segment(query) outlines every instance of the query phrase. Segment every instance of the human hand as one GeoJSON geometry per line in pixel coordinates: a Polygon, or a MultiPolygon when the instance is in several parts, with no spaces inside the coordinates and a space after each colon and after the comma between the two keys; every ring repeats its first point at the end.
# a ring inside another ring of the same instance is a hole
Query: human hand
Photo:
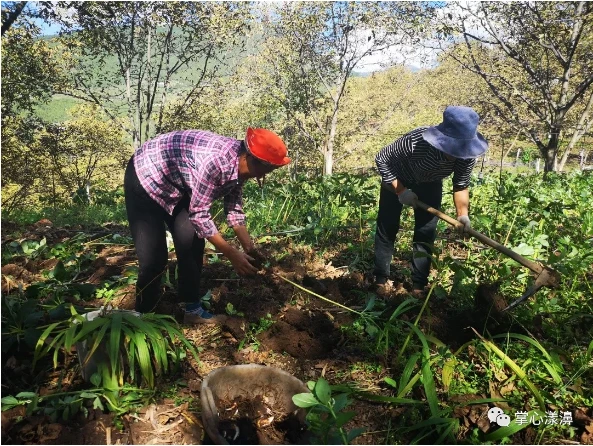
{"type": "Polygon", "coordinates": [[[469,229],[471,229],[471,222],[468,216],[469,215],[463,215],[458,217],[457,216],[457,221],[458,221],[463,224],[462,225],[458,225],[457,228],[458,232],[463,235],[468,233],[469,229]]]}
{"type": "Polygon", "coordinates": [[[398,195],[398,198],[401,204],[416,207],[418,199],[418,197],[414,192],[409,189],[406,189],[398,195]]]}
{"type": "Polygon", "coordinates": [[[232,264],[236,272],[241,276],[245,276],[257,274],[258,269],[251,263],[255,262],[255,259],[246,253],[243,252],[236,249],[234,249],[228,257],[232,264]]]}
{"type": "Polygon", "coordinates": [[[261,269],[265,263],[266,263],[267,259],[261,252],[254,247],[247,251],[247,255],[248,255],[254,259],[254,260],[250,262],[252,265],[259,269],[261,269]]]}

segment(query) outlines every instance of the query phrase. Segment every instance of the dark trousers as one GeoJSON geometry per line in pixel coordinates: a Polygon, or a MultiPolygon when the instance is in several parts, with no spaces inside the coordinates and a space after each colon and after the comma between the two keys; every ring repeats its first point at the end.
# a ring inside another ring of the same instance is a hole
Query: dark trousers
{"type": "Polygon", "coordinates": [[[200,299],[199,288],[205,243],[204,239],[198,237],[189,219],[188,209],[190,200],[189,196],[184,197],[175,208],[172,216],[150,197],[139,182],[134,166],[132,157],[127,166],[124,179],[125,201],[128,219],[139,263],[139,273],[136,288],[136,310],[143,313],[153,311],[160,299],[161,277],[167,268],[168,260],[168,252],[166,242],[166,226],[172,234],[178,264],[178,277],[179,297],[186,302],[196,302],[200,299]]]}
{"type": "MultiPolygon", "coordinates": [[[[397,195],[381,186],[375,241],[375,264],[374,275],[378,278],[389,278],[390,266],[397,234],[400,226],[400,218],[403,206],[399,201],[397,195]]],[[[412,280],[415,287],[422,287],[427,286],[431,263],[432,246],[436,237],[437,217],[421,209],[414,209],[415,220],[413,240],[412,271],[412,280]]],[[[442,181],[424,183],[408,186],[411,190],[417,194],[419,200],[437,209],[441,208],[442,194],[442,181]]]]}

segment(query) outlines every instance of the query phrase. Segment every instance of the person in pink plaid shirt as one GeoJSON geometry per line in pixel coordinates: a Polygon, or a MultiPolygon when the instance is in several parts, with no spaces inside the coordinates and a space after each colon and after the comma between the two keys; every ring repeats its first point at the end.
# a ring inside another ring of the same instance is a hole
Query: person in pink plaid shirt
{"type": "Polygon", "coordinates": [[[256,250],[247,230],[242,204],[243,183],[250,178],[261,179],[268,173],[289,163],[286,146],[279,136],[269,130],[248,128],[245,140],[239,140],[200,130],[176,131],[157,136],[143,144],[134,154],[127,165],[124,181],[125,200],[128,219],[139,263],[139,273],[136,289],[136,312],[153,312],[160,298],[160,279],[167,266],[166,226],[171,231],[178,262],[179,296],[187,303],[183,323],[220,323],[224,316],[215,316],[204,310],[200,303],[199,286],[206,239],[228,258],[239,275],[253,275],[258,269],[252,264],[260,255],[256,250]],[[243,249],[239,250],[228,244],[218,231],[209,211],[213,200],[224,199],[224,209],[229,226],[233,229],[243,249]]]}

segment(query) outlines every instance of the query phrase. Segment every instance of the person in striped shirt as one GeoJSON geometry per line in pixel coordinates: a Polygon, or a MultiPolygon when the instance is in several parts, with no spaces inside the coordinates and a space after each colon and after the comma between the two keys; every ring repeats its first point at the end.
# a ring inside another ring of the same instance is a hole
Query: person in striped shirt
{"type": "Polygon", "coordinates": [[[265,174],[290,163],[285,145],[279,136],[269,130],[248,128],[245,140],[239,140],[200,130],[175,131],[158,136],[146,142],[134,153],[127,166],[124,181],[125,200],[128,219],[139,263],[139,273],[136,288],[136,310],[142,313],[154,311],[160,297],[160,279],[167,266],[168,257],[165,226],[171,231],[178,263],[179,296],[187,304],[183,323],[219,323],[224,316],[214,316],[201,307],[199,289],[203,256],[206,239],[228,258],[239,275],[251,275],[257,272],[255,264],[263,258],[256,250],[247,230],[242,201],[242,189],[245,181],[255,177],[260,184],[265,174]],[[210,213],[210,207],[215,199],[224,199],[224,209],[229,226],[233,229],[243,249],[239,250],[228,244],[218,231],[210,213]]]}
{"type": "Polygon", "coordinates": [[[479,116],[472,108],[461,106],[448,106],[443,113],[443,122],[436,126],[416,128],[382,149],[376,156],[375,161],[382,179],[375,239],[375,265],[374,269],[375,283],[379,290],[384,289],[390,273],[390,265],[403,206],[413,206],[415,219],[411,268],[414,296],[421,296],[428,282],[431,262],[431,246],[435,241],[438,218],[415,206],[418,200],[440,210],[442,198],[442,180],[453,174],[453,199],[457,214],[457,220],[463,224],[462,230],[467,231],[471,226],[469,215],[469,187],[471,173],[477,158],[485,153],[488,147],[487,141],[477,130],[479,116]]]}

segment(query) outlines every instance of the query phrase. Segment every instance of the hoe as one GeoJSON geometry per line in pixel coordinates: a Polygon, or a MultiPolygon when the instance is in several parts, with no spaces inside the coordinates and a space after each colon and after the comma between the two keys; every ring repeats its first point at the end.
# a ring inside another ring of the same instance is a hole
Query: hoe
{"type": "MultiPolygon", "coordinates": [[[[556,271],[548,267],[543,266],[526,258],[483,234],[470,228],[468,233],[485,244],[493,248],[511,258],[532,271],[536,274],[536,279],[533,285],[527,289],[521,297],[507,306],[503,311],[512,309],[526,300],[544,286],[551,288],[557,288],[560,283],[560,274],[556,271]]],[[[464,226],[459,221],[420,201],[417,202],[418,207],[434,215],[455,227],[464,226]]]]}

